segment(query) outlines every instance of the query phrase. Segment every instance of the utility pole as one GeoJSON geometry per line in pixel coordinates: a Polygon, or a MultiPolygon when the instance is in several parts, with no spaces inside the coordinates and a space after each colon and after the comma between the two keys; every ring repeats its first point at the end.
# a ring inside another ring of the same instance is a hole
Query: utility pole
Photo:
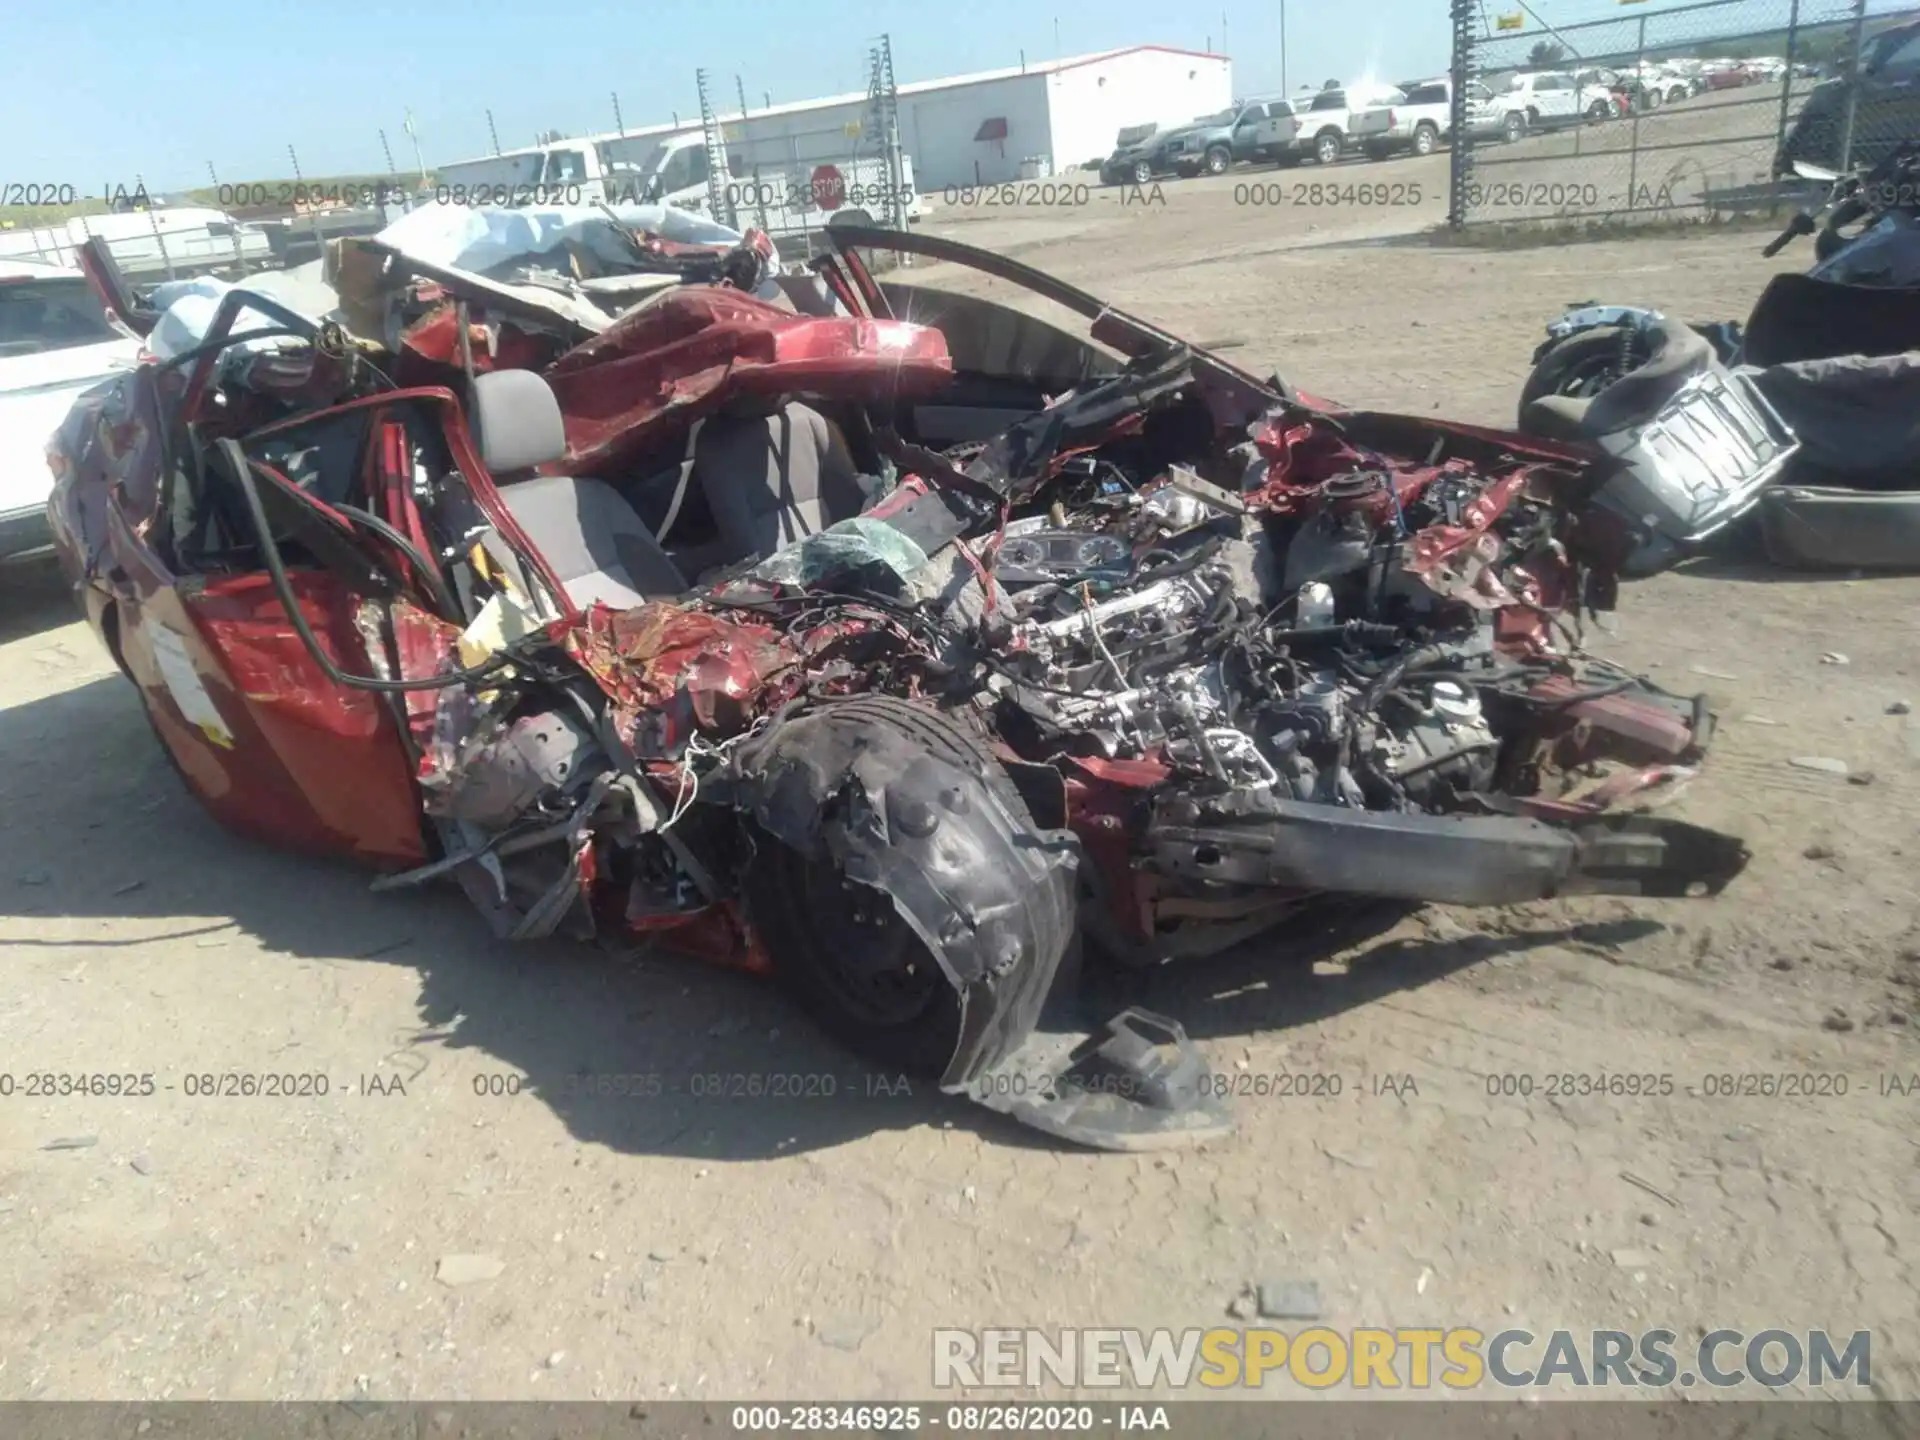
{"type": "MultiPolygon", "coordinates": [[[[241,244],[238,224],[231,229],[233,244],[236,278],[244,274],[244,256],[241,244]]],[[[215,205],[223,210],[227,208],[220,200],[220,186],[213,162],[210,159],[207,163],[208,173],[215,189],[214,199],[215,205]]]]}
{"type": "Polygon", "coordinates": [[[728,202],[726,182],[726,160],[720,121],[711,101],[706,69],[696,69],[696,81],[701,114],[704,147],[707,163],[708,211],[711,219],[737,229],[737,218],[728,202]]]}
{"type": "MultiPolygon", "coordinates": [[[[770,229],[766,205],[766,188],[762,183],[756,148],[747,142],[744,154],[749,157],[751,162],[749,166],[754,194],[755,216],[760,230],[764,233],[770,229]]],[[[736,73],[736,90],[744,134],[744,124],[748,110],[743,78],[736,73]]],[[[736,181],[743,177],[733,176],[736,181]]]]}
{"type": "MultiPolygon", "coordinates": [[[[398,172],[385,129],[380,127],[378,134],[387,168],[386,174],[398,182],[398,172]]],[[[400,197],[398,202],[403,211],[410,211],[412,207],[412,199],[402,194],[400,186],[397,182],[393,188],[394,194],[400,197]]],[[[383,200],[379,207],[385,216],[386,202],[383,200]]]]}
{"type": "Polygon", "coordinates": [[[618,134],[624,138],[624,123],[617,91],[611,93],[612,106],[618,134]]]}
{"type": "MultiPolygon", "coordinates": [[[[426,184],[428,176],[421,153],[416,125],[409,109],[405,112],[404,129],[412,143],[420,182],[423,188],[426,184]]],[[[498,145],[496,136],[495,142],[497,155],[498,145]]],[[[489,123],[491,128],[491,116],[489,112],[489,123]]]]}
{"type": "Polygon", "coordinates": [[[1286,8],[1285,0],[1279,0],[1280,49],[1280,64],[1281,92],[1284,96],[1289,93],[1287,81],[1287,41],[1286,8]]]}
{"type": "MultiPolygon", "coordinates": [[[[325,253],[325,244],[318,225],[316,207],[312,196],[308,195],[306,202],[310,230],[316,245],[323,258],[325,253]]],[[[293,146],[289,143],[288,150],[289,158],[295,178],[297,195],[305,191],[304,178],[293,146]]]]}
{"type": "Polygon", "coordinates": [[[870,77],[869,90],[871,117],[879,134],[887,176],[886,224],[895,229],[907,229],[905,184],[898,119],[898,92],[889,34],[882,33],[870,53],[870,77]]]}
{"type": "Polygon", "coordinates": [[[485,112],[495,156],[499,156],[502,152],[492,111],[489,107],[485,112]]]}
{"type": "MultiPolygon", "coordinates": [[[[150,228],[154,237],[168,280],[175,279],[175,272],[162,233],[155,205],[149,196],[147,206],[150,228]]],[[[136,195],[145,194],[144,177],[136,173],[136,195]]]]}

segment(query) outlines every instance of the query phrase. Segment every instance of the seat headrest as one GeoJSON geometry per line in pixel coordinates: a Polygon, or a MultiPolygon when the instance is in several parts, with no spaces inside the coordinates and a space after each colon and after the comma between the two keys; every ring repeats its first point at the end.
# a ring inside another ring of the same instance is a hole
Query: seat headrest
{"type": "Polygon", "coordinates": [[[551,387],[539,373],[526,370],[500,370],[476,376],[471,385],[467,423],[486,466],[496,476],[527,470],[561,459],[566,453],[566,439],[560,408],[551,387]]]}

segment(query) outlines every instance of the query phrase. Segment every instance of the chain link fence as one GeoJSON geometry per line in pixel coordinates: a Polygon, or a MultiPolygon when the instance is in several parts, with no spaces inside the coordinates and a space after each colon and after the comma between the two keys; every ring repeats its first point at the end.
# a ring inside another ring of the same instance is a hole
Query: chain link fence
{"type": "Polygon", "coordinates": [[[1867,0],[1713,0],[1650,11],[1625,2],[1616,16],[1574,21],[1574,5],[1592,15],[1592,0],[1554,0],[1489,17],[1484,0],[1453,0],[1456,106],[1449,221],[1454,228],[1513,221],[1652,222],[1723,217],[1797,203],[1810,183],[1792,173],[1795,160],[1835,169],[1878,160],[1897,144],[1920,137],[1920,11],[1867,0]]]}

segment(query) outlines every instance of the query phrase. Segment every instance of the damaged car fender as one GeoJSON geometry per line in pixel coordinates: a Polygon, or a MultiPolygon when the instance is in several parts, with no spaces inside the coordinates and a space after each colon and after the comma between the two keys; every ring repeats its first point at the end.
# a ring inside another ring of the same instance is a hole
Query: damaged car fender
{"type": "MultiPolygon", "coordinates": [[[[886,1031],[941,1026],[952,1030],[941,1086],[955,1091],[1016,1048],[1035,1024],[1074,933],[1077,845],[1070,833],[1036,829],[1012,784],[959,723],[928,707],[885,697],[860,697],[781,721],[737,751],[738,805],[766,835],[805,862],[802,868],[779,856],[748,883],[749,904],[781,969],[827,970],[825,988],[806,989],[821,1022],[870,1053],[887,1054],[886,1031]],[[828,932],[802,935],[784,923],[800,909],[828,932]],[[932,988],[940,978],[959,1003],[954,1010],[932,988]]],[[[912,1062],[923,1069],[932,1056],[917,1046],[912,1062]]]]}
{"type": "Polygon", "coordinates": [[[923,704],[864,695],[781,721],[736,752],[737,803],[771,842],[747,889],[750,914],[784,976],[823,1025],[865,1053],[923,1069],[936,1054],[949,1054],[939,1085],[1058,1138],[1107,1149],[1144,1151],[1226,1134],[1229,1119],[1204,1091],[1205,1060],[1177,1022],[1142,1010],[1125,1010],[1089,1033],[1074,1013],[1078,844],[1071,831],[1039,828],[1008,776],[960,722],[923,704]]]}

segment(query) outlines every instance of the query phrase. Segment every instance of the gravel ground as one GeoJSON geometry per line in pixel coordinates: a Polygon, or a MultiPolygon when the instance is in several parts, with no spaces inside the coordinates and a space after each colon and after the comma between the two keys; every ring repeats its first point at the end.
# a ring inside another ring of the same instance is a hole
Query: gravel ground
{"type": "MultiPolygon", "coordinates": [[[[1204,1150],[1152,1158],[1077,1153],[849,1061],[767,988],[664,956],[494,943],[457,895],[370,896],[362,874],[241,844],[204,819],[157,752],[137,702],[44,571],[0,575],[0,1071],[153,1074],[152,1096],[0,1100],[0,1398],[713,1398],[927,1394],[936,1325],[1212,1325],[1248,1281],[1316,1281],[1330,1325],[1438,1325],[1875,1330],[1874,1390],[1916,1397],[1914,1123],[1920,932],[1912,883],[1920,776],[1914,631],[1920,580],[1802,578],[1705,566],[1631,587],[1604,652],[1717,699],[1723,733],[1680,813],[1742,832],[1756,853],[1750,872],[1717,902],[1563,902],[1495,912],[1428,911],[1341,936],[1272,941],[1142,983],[1137,998],[1184,1020],[1222,1073],[1338,1075],[1338,1096],[1237,1101],[1237,1134],[1204,1150]],[[1845,1076],[1846,1095],[1718,1097],[1715,1075],[1845,1076]],[[1546,1097],[1549,1074],[1671,1075],[1669,1095],[1546,1097]],[[324,1076],[326,1096],[193,1095],[203,1074],[324,1076]],[[783,1102],[722,1098],[736,1075],[830,1076],[834,1094],[783,1102]],[[579,1071],[661,1076],[660,1093],[599,1098],[569,1087],[579,1071]],[[1843,760],[1848,776],[1794,766],[1795,757],[1843,760]]],[[[1423,188],[1420,204],[1251,205],[1241,175],[1166,187],[1161,203],[946,212],[939,227],[1022,257],[1246,362],[1347,402],[1506,423],[1540,325],[1566,302],[1601,296],[1707,317],[1742,315],[1771,268],[1747,234],[1484,251],[1394,239],[1438,216],[1446,161],[1440,157],[1334,171],[1423,188]]]]}

